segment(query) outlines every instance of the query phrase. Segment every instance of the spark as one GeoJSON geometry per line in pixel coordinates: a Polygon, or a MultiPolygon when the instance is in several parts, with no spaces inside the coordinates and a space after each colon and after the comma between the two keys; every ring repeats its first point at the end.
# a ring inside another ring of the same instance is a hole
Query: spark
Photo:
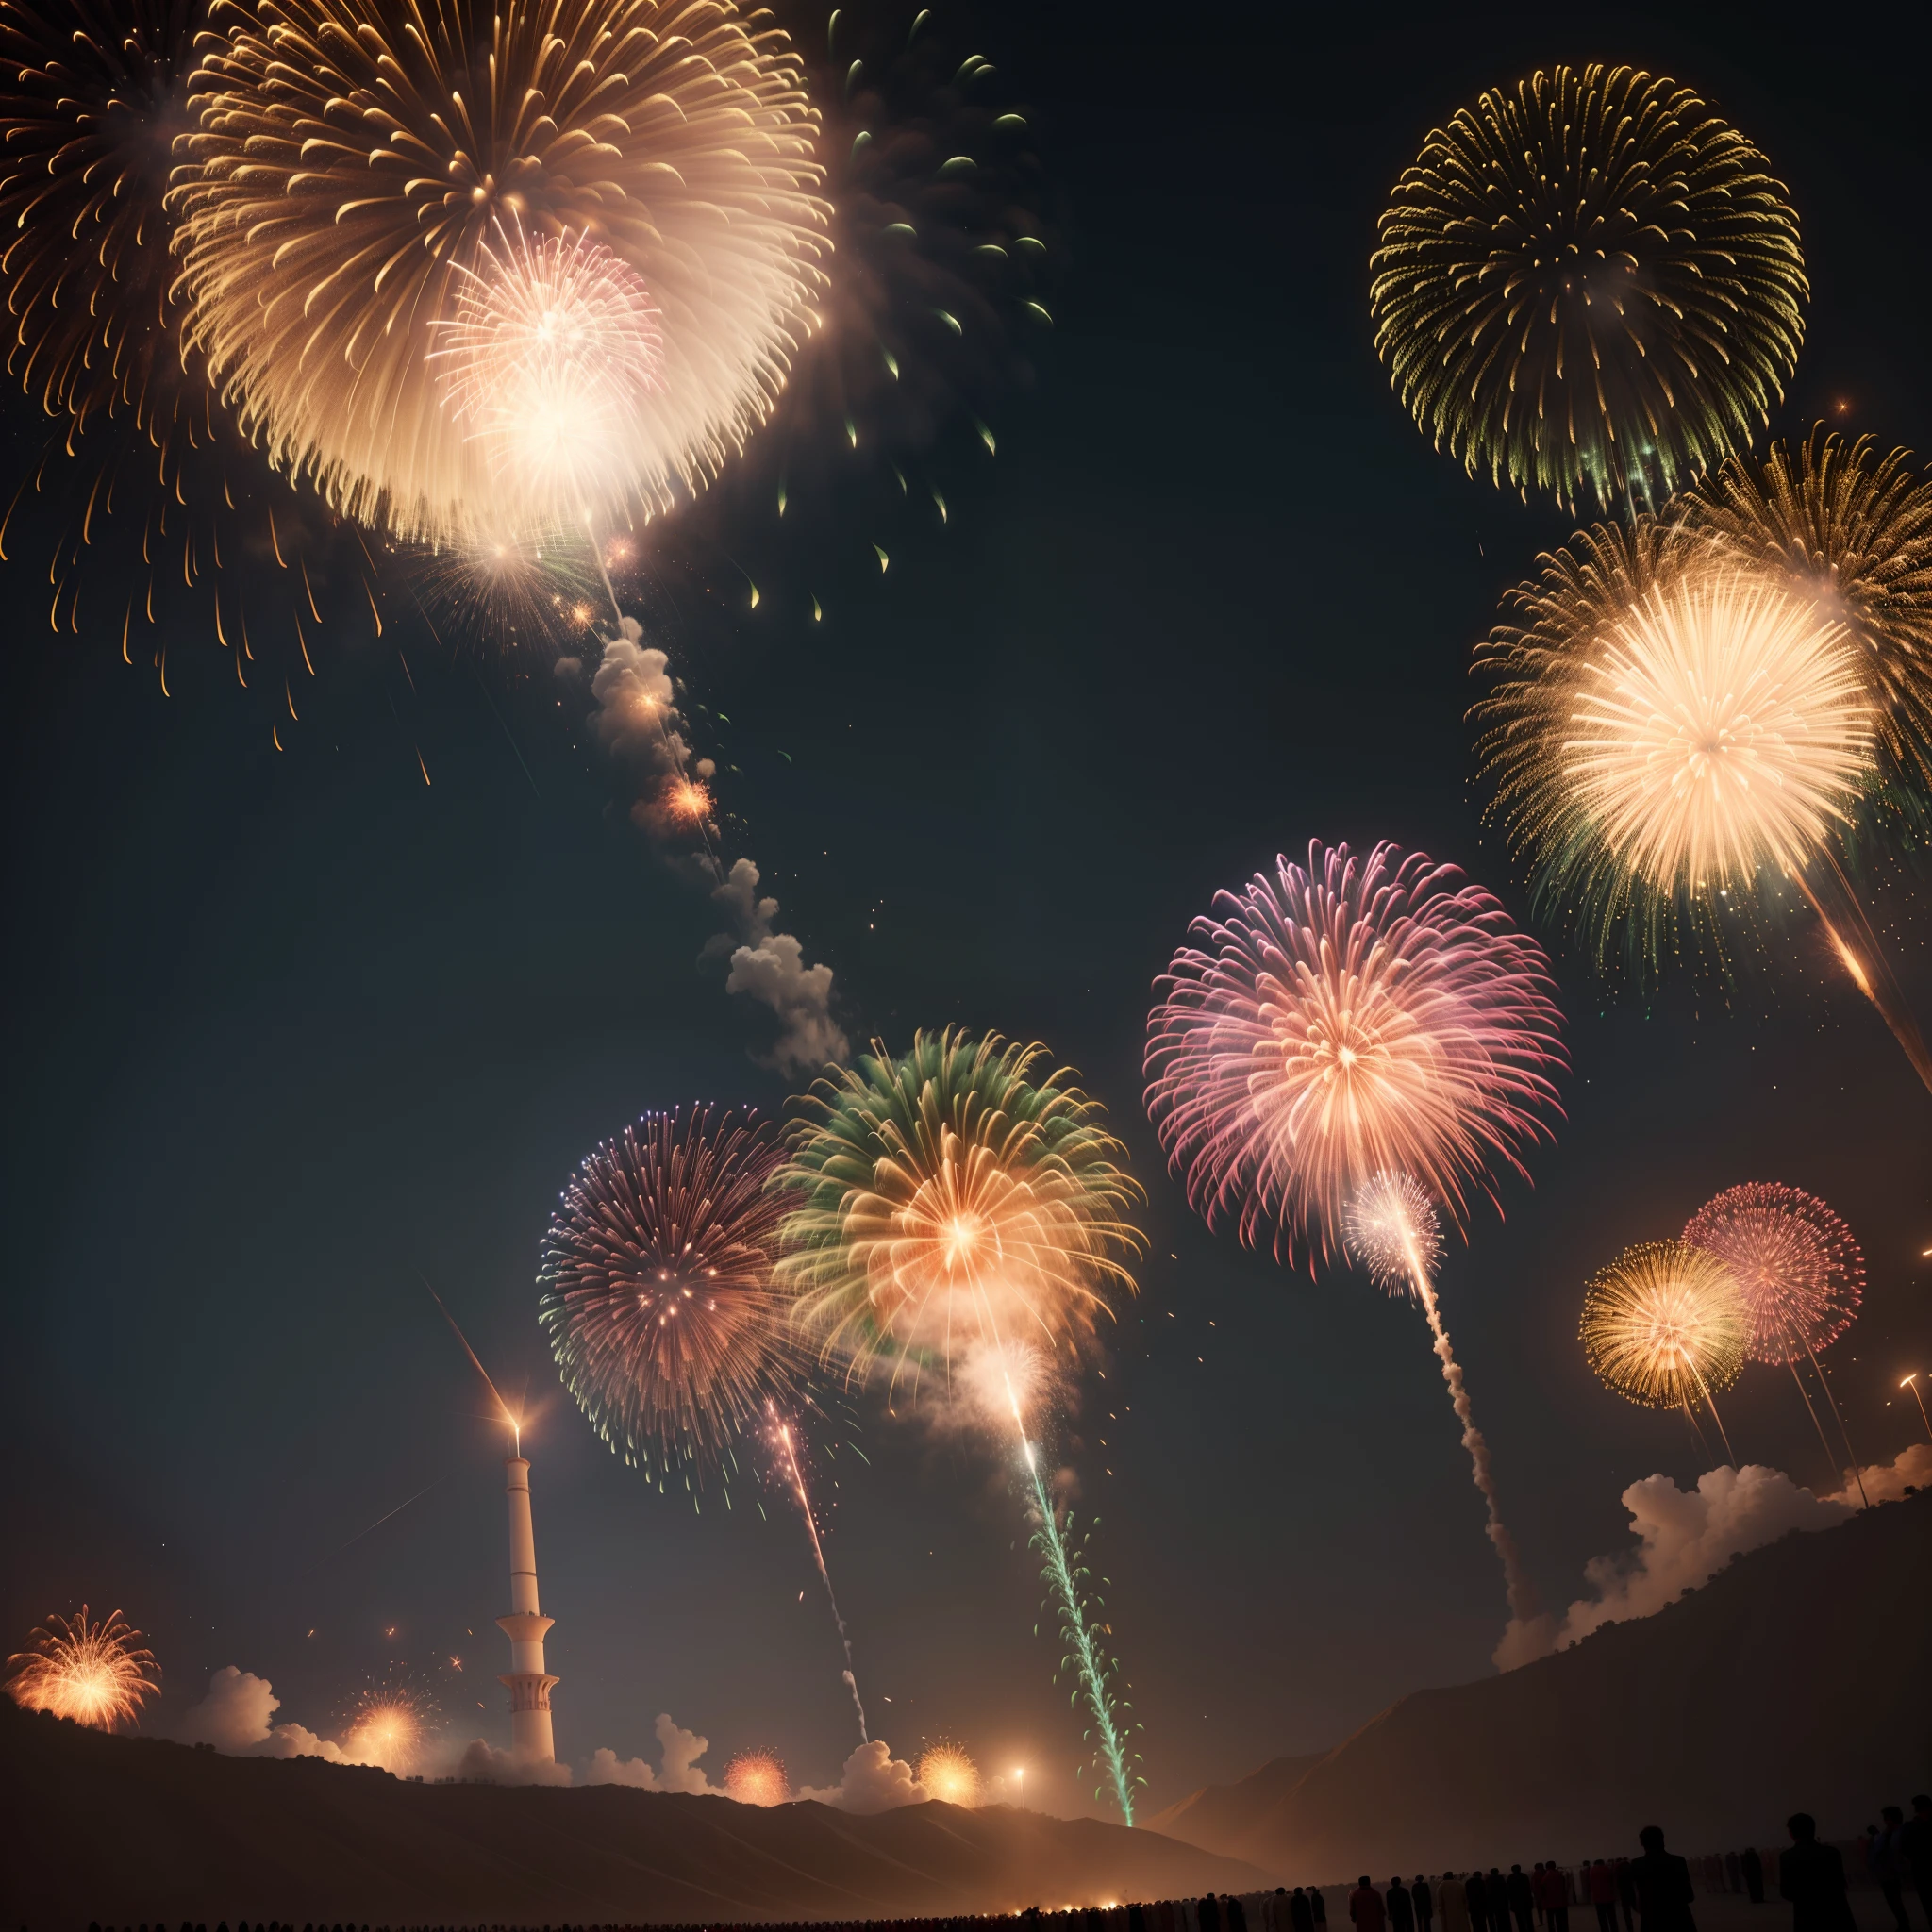
{"type": "Polygon", "coordinates": [[[782,1760],[771,1751],[756,1750],[738,1753],[727,1764],[724,1778],[726,1794],[736,1802],[770,1807],[787,1802],[791,1795],[788,1772],[782,1760]]]}

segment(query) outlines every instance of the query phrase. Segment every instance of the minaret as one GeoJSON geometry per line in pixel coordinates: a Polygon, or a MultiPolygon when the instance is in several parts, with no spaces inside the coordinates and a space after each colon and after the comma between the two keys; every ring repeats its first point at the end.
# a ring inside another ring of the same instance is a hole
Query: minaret
{"type": "Polygon", "coordinates": [[[512,1672],[499,1679],[511,1691],[512,1756],[525,1761],[548,1762],[555,1759],[550,1691],[559,1679],[545,1673],[543,1641],[554,1622],[540,1612],[527,1460],[518,1454],[506,1461],[511,1561],[512,1612],[495,1620],[511,1641],[512,1672]]]}

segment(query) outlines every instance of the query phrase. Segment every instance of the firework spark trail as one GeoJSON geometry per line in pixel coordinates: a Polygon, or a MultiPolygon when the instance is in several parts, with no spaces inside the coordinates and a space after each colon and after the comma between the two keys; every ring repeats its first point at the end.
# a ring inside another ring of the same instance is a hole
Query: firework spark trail
{"type": "Polygon", "coordinates": [[[1032,1541],[1046,1562],[1046,1575],[1059,1600],[1063,1638],[1073,1644],[1083,1689],[1124,1824],[1134,1825],[1132,1781],[1127,1769],[1124,1740],[1114,1713],[1108,1672],[1093,1641],[1090,1617],[1070,1563],[1052,1503],[1041,1473],[1036,1449],[1026,1431],[1017,1392],[1008,1374],[1006,1383],[1018,1440],[1031,1483],[1040,1522],[1032,1541]]]}
{"type": "Polygon", "coordinates": [[[1801,869],[1790,868],[1790,874],[1812,908],[1839,958],[1857,987],[1884,1020],[1924,1084],[1932,1091],[1932,1054],[1896,983],[1867,915],[1829,851],[1824,857],[1840,891],[1832,895],[1842,900],[1845,908],[1835,917],[1801,869]],[[1858,926],[1865,943],[1862,957],[1840,928],[1858,926]]]}
{"type": "Polygon", "coordinates": [[[850,1692],[858,1718],[862,1743],[870,1741],[867,1718],[857,1684],[852,1647],[846,1624],[838,1604],[814,1513],[797,1459],[791,1425],[774,1416],[774,1435],[782,1449],[791,1482],[809,1535],[818,1568],[843,1648],[845,1668],[841,1674],[850,1692]]]}

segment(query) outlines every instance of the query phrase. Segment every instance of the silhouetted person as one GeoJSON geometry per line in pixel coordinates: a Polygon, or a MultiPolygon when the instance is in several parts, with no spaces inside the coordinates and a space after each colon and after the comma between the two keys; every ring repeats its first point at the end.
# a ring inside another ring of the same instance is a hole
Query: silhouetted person
{"type": "Polygon", "coordinates": [[[1310,1888],[1310,1896],[1314,1920],[1318,1932],[1325,1932],[1327,1923],[1324,1897],[1320,1888],[1310,1888]]]}
{"type": "Polygon", "coordinates": [[[1398,1874],[1392,1878],[1384,1895],[1384,1902],[1391,1932],[1413,1932],[1414,1924],[1413,1902],[1407,1888],[1398,1874]]]}
{"type": "Polygon", "coordinates": [[[1289,1922],[1292,1932],[1314,1932],[1314,1912],[1308,1896],[1302,1886],[1296,1886],[1289,1898],[1289,1922]]]}
{"type": "Polygon", "coordinates": [[[1932,1795],[1922,1793],[1912,1797],[1913,1816],[1906,1824],[1902,1836],[1903,1850],[1906,1867],[1927,1919],[1928,1926],[1932,1926],[1932,1795]]]}
{"type": "Polygon", "coordinates": [[[1227,1895],[1224,1900],[1224,1932],[1248,1932],[1246,1914],[1241,1899],[1237,1895],[1227,1895]]]}
{"type": "Polygon", "coordinates": [[[1127,1932],[1148,1932],[1143,1907],[1138,1903],[1128,1905],[1127,1913],[1127,1932]]]}
{"type": "Polygon", "coordinates": [[[1667,1852],[1662,1828],[1649,1824],[1639,1833],[1643,1854],[1630,1867],[1644,1932],[1696,1932],[1690,1907],[1694,1895],[1687,1859],[1667,1852]]]}
{"type": "Polygon", "coordinates": [[[1435,1904],[1431,1890],[1424,1876],[1418,1874],[1409,1889],[1413,1914],[1420,1932],[1432,1932],[1435,1904]]]}
{"type": "Polygon", "coordinates": [[[1869,1874],[1873,1877],[1894,1919],[1895,1932],[1911,1932],[1904,1903],[1905,1866],[1903,1838],[1904,1815],[1899,1807],[1885,1807],[1881,1814],[1881,1825],[1869,1828],[1865,1855],[1869,1874]]]}
{"type": "Polygon", "coordinates": [[[1835,1846],[1817,1840],[1815,1821],[1809,1814],[1798,1813],[1788,1819],[1788,1830],[1793,1842],[1779,1857],[1779,1892],[1793,1907],[1793,1932],[1852,1932],[1855,1924],[1846,1897],[1846,1885],[1842,1857],[1835,1846]]]}
{"type": "Polygon", "coordinates": [[[1471,1870],[1464,1883],[1467,1908],[1473,1932],[1488,1932],[1489,1915],[1486,1883],[1479,1868],[1471,1870]]]}
{"type": "Polygon", "coordinates": [[[1533,1883],[1537,1888],[1537,1901],[1549,1932],[1568,1932],[1569,1890],[1566,1875],[1553,1860],[1539,1866],[1533,1883]]]}
{"type": "Polygon", "coordinates": [[[1757,1905],[1764,1903],[1764,1873],[1761,1857],[1755,1847],[1747,1846],[1740,1856],[1740,1869],[1744,1890],[1751,1904],[1757,1905]]]}
{"type": "Polygon", "coordinates": [[[1516,1932],[1536,1932],[1535,1893],[1529,1877],[1519,1863],[1513,1864],[1504,1885],[1505,1895],[1516,1924],[1516,1932]]]}
{"type": "Polygon", "coordinates": [[[1613,1866],[1619,1902],[1626,1932],[1632,1932],[1634,1912],[1638,1902],[1638,1892],[1631,1861],[1624,1857],[1618,1857],[1613,1866]]]}
{"type": "Polygon", "coordinates": [[[1586,1882],[1589,1899],[1595,1908],[1598,1932],[1616,1932],[1617,1911],[1617,1888],[1614,1871],[1607,1860],[1598,1857],[1587,1869],[1586,1882]]]}
{"type": "Polygon", "coordinates": [[[1472,1932],[1466,1884],[1453,1871],[1443,1874],[1437,1887],[1437,1901],[1442,1918],[1442,1932],[1472,1932]]]}
{"type": "Polygon", "coordinates": [[[1350,1893],[1348,1901],[1348,1913],[1357,1932],[1385,1932],[1387,1917],[1382,1897],[1375,1890],[1367,1874],[1362,1874],[1355,1890],[1350,1893]]]}
{"type": "Polygon", "coordinates": [[[1221,1921],[1219,1904],[1211,1893],[1199,1899],[1196,1908],[1196,1921],[1198,1932],[1220,1932],[1221,1921]]]}
{"type": "Polygon", "coordinates": [[[1507,1882],[1497,1867],[1491,1867],[1485,1879],[1485,1897],[1491,1932],[1510,1932],[1510,1907],[1507,1882]]]}

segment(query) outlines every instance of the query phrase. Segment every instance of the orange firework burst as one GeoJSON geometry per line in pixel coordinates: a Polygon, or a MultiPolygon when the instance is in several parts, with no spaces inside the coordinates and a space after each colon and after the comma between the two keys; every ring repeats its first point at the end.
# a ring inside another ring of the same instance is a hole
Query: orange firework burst
{"type": "Polygon", "coordinates": [[[981,1801],[982,1778],[974,1760],[961,1746],[950,1741],[941,1741],[927,1748],[919,1760],[916,1778],[933,1799],[971,1808],[981,1801]]]}
{"type": "Polygon", "coordinates": [[[341,1746],[344,1757],[354,1762],[375,1765],[400,1775],[414,1768],[428,1742],[436,1715],[433,1704],[423,1694],[409,1689],[387,1686],[365,1692],[355,1706],[350,1725],[341,1746]]]}
{"type": "Polygon", "coordinates": [[[680,777],[673,782],[666,792],[665,805],[674,816],[688,824],[702,824],[709,819],[713,807],[712,795],[707,786],[693,778],[680,777]]]}
{"type": "Polygon", "coordinates": [[[727,1795],[737,1802],[763,1807],[774,1806],[787,1802],[791,1795],[787,1768],[776,1755],[768,1751],[741,1751],[729,1761],[724,1774],[724,1784],[727,1795]]]}
{"type": "Polygon", "coordinates": [[[92,1625],[84,1604],[77,1618],[70,1620],[56,1615],[31,1634],[31,1649],[9,1657],[7,1690],[22,1708],[47,1712],[91,1727],[110,1731],[138,1720],[142,1704],[159,1689],[148,1673],[159,1674],[151,1652],[136,1643],[142,1633],[126,1624],[118,1609],[92,1625]]]}

